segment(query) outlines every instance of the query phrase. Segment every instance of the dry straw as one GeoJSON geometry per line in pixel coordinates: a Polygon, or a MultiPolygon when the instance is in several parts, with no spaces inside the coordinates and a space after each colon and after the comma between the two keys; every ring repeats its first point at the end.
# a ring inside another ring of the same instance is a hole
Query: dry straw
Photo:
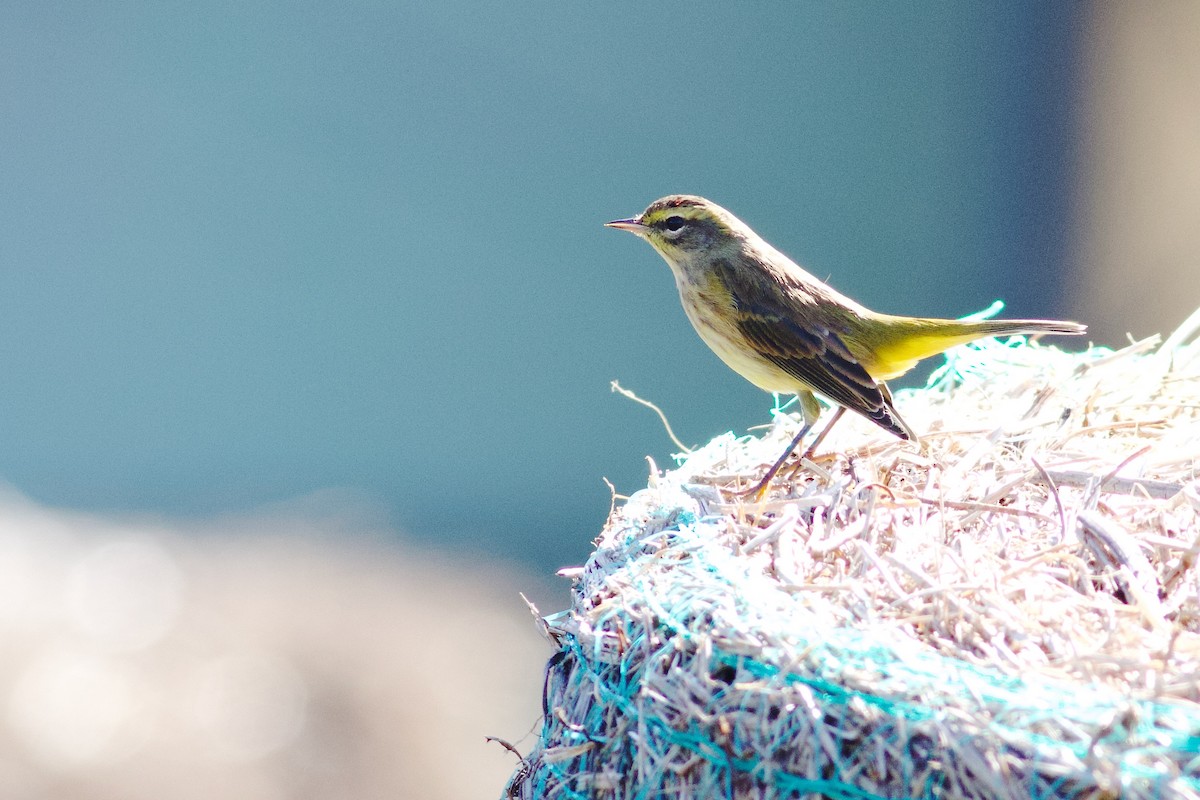
{"type": "Polygon", "coordinates": [[[575,572],[573,608],[544,621],[558,652],[547,669],[542,733],[507,790],[520,798],[1200,798],[1200,351],[1200,310],[1170,339],[1073,354],[1019,339],[957,349],[925,389],[900,393],[900,410],[924,438],[919,448],[845,417],[816,458],[776,484],[764,503],[741,498],[792,435],[799,421],[784,414],[763,438],[720,436],[614,510],[586,566],[575,572]]]}

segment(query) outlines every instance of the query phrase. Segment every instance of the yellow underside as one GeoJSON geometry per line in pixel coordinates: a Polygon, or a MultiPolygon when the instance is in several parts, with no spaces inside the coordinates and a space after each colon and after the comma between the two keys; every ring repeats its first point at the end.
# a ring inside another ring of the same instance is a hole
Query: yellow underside
{"type": "Polygon", "coordinates": [[[945,334],[909,335],[873,346],[873,358],[859,357],[860,362],[876,380],[886,381],[904,374],[911,369],[921,360],[943,352],[951,348],[980,338],[980,333],[972,331],[967,333],[952,335],[945,334]]]}

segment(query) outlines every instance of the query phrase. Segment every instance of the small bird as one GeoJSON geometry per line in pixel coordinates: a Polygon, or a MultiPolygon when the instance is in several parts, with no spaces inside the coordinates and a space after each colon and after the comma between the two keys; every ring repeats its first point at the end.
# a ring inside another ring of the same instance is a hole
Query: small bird
{"type": "Polygon", "coordinates": [[[897,316],[874,312],[831,288],[781,253],[725,208],[696,195],[671,195],[654,201],[637,217],[606,222],[606,226],[632,232],[652,245],[672,269],[685,313],[702,339],[729,367],[763,390],[797,396],[804,418],[802,429],[752,492],[761,498],[773,477],[818,419],[822,409],[814,394],[839,407],[835,416],[809,448],[810,453],[847,408],[857,412],[901,439],[918,439],[915,431],[898,415],[886,381],[904,374],[921,360],[970,341],[989,336],[1050,333],[1075,335],[1085,333],[1086,326],[1073,322],[1046,320],[959,320],[897,316]]]}

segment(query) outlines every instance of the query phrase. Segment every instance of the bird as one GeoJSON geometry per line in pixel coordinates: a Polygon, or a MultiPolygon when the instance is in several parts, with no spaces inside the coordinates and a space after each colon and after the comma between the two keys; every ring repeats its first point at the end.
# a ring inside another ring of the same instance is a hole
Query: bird
{"type": "Polygon", "coordinates": [[[1037,319],[965,320],[900,316],[876,312],[843,295],[783,254],[725,208],[701,196],[678,194],[655,199],[639,216],[604,223],[607,227],[627,231],[647,241],[671,268],[685,313],[701,339],[728,366],[763,391],[796,395],[804,419],[801,429],[761,481],[749,493],[761,499],[775,475],[822,415],[818,394],[838,410],[806,452],[810,454],[848,408],[901,439],[918,441],[917,433],[899,414],[886,382],[904,374],[922,360],[978,338],[1024,334],[1083,334],[1087,326],[1075,322],[1037,319]]]}

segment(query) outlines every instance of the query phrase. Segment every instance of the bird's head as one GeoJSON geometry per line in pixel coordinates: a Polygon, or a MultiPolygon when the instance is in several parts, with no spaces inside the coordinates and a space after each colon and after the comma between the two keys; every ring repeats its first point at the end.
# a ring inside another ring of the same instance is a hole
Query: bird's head
{"type": "Polygon", "coordinates": [[[639,216],[605,223],[609,227],[629,231],[648,241],[672,267],[685,267],[692,264],[699,258],[709,259],[721,256],[740,247],[748,235],[753,235],[746,226],[724,208],[701,197],[688,195],[672,195],[655,200],[639,216]]]}

